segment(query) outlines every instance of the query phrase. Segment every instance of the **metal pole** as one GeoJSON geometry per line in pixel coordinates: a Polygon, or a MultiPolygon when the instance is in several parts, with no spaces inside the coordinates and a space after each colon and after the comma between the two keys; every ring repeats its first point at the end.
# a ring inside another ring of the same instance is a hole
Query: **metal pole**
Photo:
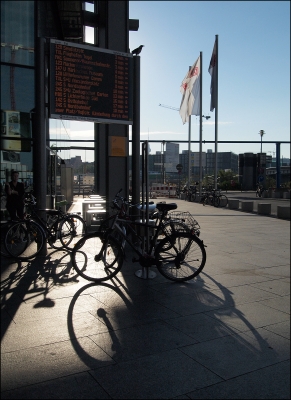
{"type": "Polygon", "coordinates": [[[276,145],[276,179],[276,187],[277,189],[280,188],[281,180],[281,176],[280,159],[280,142],[277,142],[276,145]]]}
{"type": "MultiPolygon", "coordinates": [[[[188,189],[190,189],[190,185],[191,169],[191,153],[190,155],[191,149],[191,113],[189,116],[188,137],[188,189]]],[[[189,71],[191,70],[191,66],[189,66],[189,71]]]]}
{"type": "Polygon", "coordinates": [[[165,170],[164,163],[165,165],[164,160],[164,149],[165,141],[161,142],[163,143],[163,147],[162,160],[162,165],[163,163],[162,168],[162,172],[163,170],[162,177],[162,184],[165,184],[165,170]]]}
{"type": "MultiPolygon", "coordinates": [[[[46,158],[47,160],[46,145],[46,111],[45,92],[46,88],[45,71],[45,38],[37,38],[36,45],[37,49],[36,53],[36,70],[35,93],[35,119],[33,129],[33,168],[34,174],[33,178],[34,186],[34,190],[37,201],[38,208],[44,210],[46,207],[47,179],[47,165],[46,158]]],[[[40,255],[45,256],[47,253],[47,245],[45,241],[45,245],[40,255]]],[[[45,219],[46,217],[45,211],[38,211],[39,216],[45,219]]]]}
{"type": "Polygon", "coordinates": [[[140,201],[140,56],[133,56],[133,76],[134,74],[133,83],[133,114],[132,137],[132,202],[135,204],[140,201]]]}
{"type": "Polygon", "coordinates": [[[188,188],[190,188],[190,184],[191,170],[191,115],[189,115],[189,123],[188,140],[188,188]]]}
{"type": "Polygon", "coordinates": [[[200,124],[200,135],[199,154],[199,192],[201,197],[202,189],[202,52],[200,52],[200,75],[201,73],[200,80],[200,124]]]}
{"type": "Polygon", "coordinates": [[[216,98],[215,103],[215,156],[214,175],[214,188],[217,189],[217,163],[218,155],[217,151],[218,151],[217,145],[218,131],[218,35],[214,35],[216,36],[216,67],[215,65],[216,71],[216,81],[216,85],[215,94],[216,98]]]}

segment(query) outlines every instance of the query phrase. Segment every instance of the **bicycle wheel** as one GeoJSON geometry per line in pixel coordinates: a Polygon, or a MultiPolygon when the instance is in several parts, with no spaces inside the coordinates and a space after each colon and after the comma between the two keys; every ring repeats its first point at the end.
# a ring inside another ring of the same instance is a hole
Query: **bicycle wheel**
{"type": "Polygon", "coordinates": [[[17,222],[10,227],[7,232],[5,238],[5,247],[8,253],[13,257],[21,261],[25,261],[30,259],[34,257],[41,252],[46,240],[44,231],[41,226],[34,221],[30,220],[25,221],[21,221],[17,222]]]}
{"type": "Polygon", "coordinates": [[[220,196],[215,196],[217,195],[213,196],[213,206],[215,207],[219,207],[220,203],[220,196]]]}
{"type": "Polygon", "coordinates": [[[220,202],[219,206],[224,207],[226,207],[228,203],[228,199],[227,196],[223,195],[221,195],[219,196],[220,202]]]}
{"type": "Polygon", "coordinates": [[[206,252],[202,241],[194,235],[184,232],[180,232],[165,238],[165,239],[160,242],[155,251],[155,256],[157,263],[157,268],[162,275],[173,281],[187,281],[197,276],[203,270],[206,260],[206,252]]]}
{"type": "Polygon", "coordinates": [[[211,195],[206,195],[206,196],[203,203],[204,207],[206,205],[213,205],[213,196],[211,195]]]}
{"type": "Polygon", "coordinates": [[[59,225],[59,232],[60,240],[63,246],[69,250],[73,249],[78,241],[87,233],[87,228],[85,220],[80,216],[76,214],[69,215],[69,213],[59,225]]]}
{"type": "Polygon", "coordinates": [[[105,281],[115,276],[121,269],[123,262],[123,251],[118,241],[110,235],[105,239],[102,233],[95,232],[86,235],[77,242],[71,254],[71,258],[72,264],[78,274],[87,280],[97,282],[105,281]]]}
{"type": "Polygon", "coordinates": [[[11,222],[9,221],[7,222],[1,223],[1,256],[8,257],[10,257],[10,255],[7,251],[5,245],[5,240],[6,234],[8,230],[11,225],[11,222]]]}
{"type": "Polygon", "coordinates": [[[57,221],[50,227],[50,234],[48,237],[48,244],[53,248],[59,250],[63,248],[64,246],[61,241],[60,227],[60,223],[61,222],[57,221]]]}

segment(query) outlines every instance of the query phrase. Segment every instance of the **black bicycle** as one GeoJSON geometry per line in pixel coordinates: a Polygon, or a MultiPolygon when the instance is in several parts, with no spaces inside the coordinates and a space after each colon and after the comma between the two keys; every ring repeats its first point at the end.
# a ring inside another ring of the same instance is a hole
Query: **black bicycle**
{"type": "Polygon", "coordinates": [[[119,209],[111,218],[111,226],[101,232],[96,232],[83,236],[76,245],[71,254],[72,265],[80,276],[90,281],[101,282],[113,278],[122,268],[125,252],[123,242],[129,245],[137,257],[131,260],[138,263],[143,267],[147,268],[156,266],[160,273],[167,278],[174,281],[186,281],[195,277],[203,270],[206,260],[205,244],[197,235],[194,228],[188,227],[189,231],[184,230],[185,224],[181,221],[180,229],[175,227],[178,220],[177,216],[167,221],[169,225],[165,226],[165,217],[178,207],[176,203],[159,203],[155,205],[161,214],[157,224],[119,218],[119,209]],[[119,236],[115,237],[117,232],[119,236]]]}
{"type": "MultiPolygon", "coordinates": [[[[72,250],[75,244],[87,231],[86,223],[79,214],[70,213],[66,214],[60,209],[37,209],[36,204],[36,200],[31,191],[25,199],[25,206],[27,210],[26,216],[23,220],[13,221],[8,228],[4,240],[4,246],[7,253],[12,257],[21,261],[25,261],[35,257],[42,251],[46,241],[52,247],[58,250],[62,248],[72,250]],[[38,211],[43,211],[46,216],[46,221],[38,215],[38,211]]],[[[64,204],[60,201],[59,205],[60,207],[64,204]]]]}

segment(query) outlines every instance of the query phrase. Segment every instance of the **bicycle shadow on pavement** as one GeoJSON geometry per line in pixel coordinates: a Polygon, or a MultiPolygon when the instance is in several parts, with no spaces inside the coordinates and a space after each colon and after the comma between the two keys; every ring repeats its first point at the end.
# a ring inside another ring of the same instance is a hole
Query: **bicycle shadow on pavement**
{"type": "Polygon", "coordinates": [[[93,369],[94,368],[106,365],[109,363],[114,363],[113,358],[110,362],[103,360],[98,360],[89,353],[82,344],[82,339],[84,338],[83,329],[85,324],[86,336],[91,337],[99,333],[107,333],[110,335],[111,343],[111,349],[119,355],[123,350],[113,325],[107,315],[106,306],[95,298],[94,297],[95,290],[97,287],[102,291],[107,291],[109,294],[111,290],[119,297],[129,310],[131,306],[131,302],[124,293],[123,290],[112,283],[101,282],[100,284],[90,283],[80,288],[75,294],[70,303],[67,315],[67,323],[68,331],[71,343],[78,357],[89,367],[93,369]],[[88,295],[93,297],[92,298],[94,305],[90,305],[88,311],[95,319],[93,323],[90,327],[85,323],[86,317],[82,316],[81,329],[74,321],[74,311],[78,306],[77,302],[83,297],[88,297],[88,295]],[[98,308],[95,308],[96,303],[98,304],[98,308]],[[79,329],[79,334],[75,331],[79,329]]]}
{"type": "MultiPolygon", "coordinates": [[[[90,368],[96,368],[96,361],[98,366],[103,365],[103,361],[95,358],[82,345],[84,330],[74,323],[76,316],[74,310],[82,297],[94,297],[87,312],[95,318],[90,327],[86,326],[86,335],[111,358],[112,362],[128,361],[153,354],[169,350],[178,349],[206,367],[211,369],[211,362],[201,357],[210,342],[212,346],[216,342],[227,351],[231,350],[243,355],[240,373],[247,373],[261,364],[269,365],[278,362],[280,357],[258,330],[251,324],[240,310],[236,307],[230,290],[205,273],[200,273],[199,280],[189,283],[161,283],[165,288],[165,295],[156,292],[154,286],[148,286],[139,297],[136,293],[131,296],[131,284],[125,285],[115,276],[109,284],[104,282],[100,284],[91,283],[79,289],[73,297],[68,310],[67,321],[69,336],[74,349],[80,359],[90,368]],[[220,317],[224,314],[234,318],[239,318],[245,325],[246,329],[241,331],[224,322],[220,317]],[[212,292],[213,287],[204,288],[203,275],[219,288],[223,299],[212,292]],[[183,314],[178,313],[179,307],[174,307],[180,302],[183,307],[188,301],[191,309],[183,314]],[[210,335],[203,335],[207,330],[211,331],[210,335]],[[169,298],[172,287],[174,294],[169,298]],[[253,360],[249,367],[247,360],[253,360]],[[270,350],[266,357],[266,349],[270,350]],[[207,314],[211,311],[211,317],[207,314]]],[[[222,365],[228,361],[231,354],[227,353],[220,361],[222,365]]]]}
{"type": "MultiPolygon", "coordinates": [[[[55,301],[49,297],[49,293],[55,286],[62,286],[69,282],[77,282],[78,276],[72,270],[71,262],[63,262],[66,257],[70,256],[69,252],[65,250],[65,254],[58,254],[59,250],[55,250],[46,256],[39,256],[27,262],[15,261],[8,257],[5,261],[2,271],[1,288],[1,302],[2,306],[1,329],[1,337],[3,338],[19,307],[23,302],[28,301],[42,297],[39,301],[34,304],[33,308],[46,307],[55,307],[55,301]]],[[[63,253],[65,249],[60,249],[63,253]]]]}

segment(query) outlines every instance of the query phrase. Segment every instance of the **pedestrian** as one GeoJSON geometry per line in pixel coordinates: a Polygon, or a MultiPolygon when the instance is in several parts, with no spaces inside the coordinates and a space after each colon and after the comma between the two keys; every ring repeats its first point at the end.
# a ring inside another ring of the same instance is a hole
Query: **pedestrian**
{"type": "Polygon", "coordinates": [[[14,220],[18,218],[23,219],[24,217],[24,185],[22,182],[18,182],[19,175],[19,171],[11,171],[11,179],[10,183],[6,182],[5,186],[5,190],[7,197],[6,208],[9,213],[12,220],[14,220]]]}

